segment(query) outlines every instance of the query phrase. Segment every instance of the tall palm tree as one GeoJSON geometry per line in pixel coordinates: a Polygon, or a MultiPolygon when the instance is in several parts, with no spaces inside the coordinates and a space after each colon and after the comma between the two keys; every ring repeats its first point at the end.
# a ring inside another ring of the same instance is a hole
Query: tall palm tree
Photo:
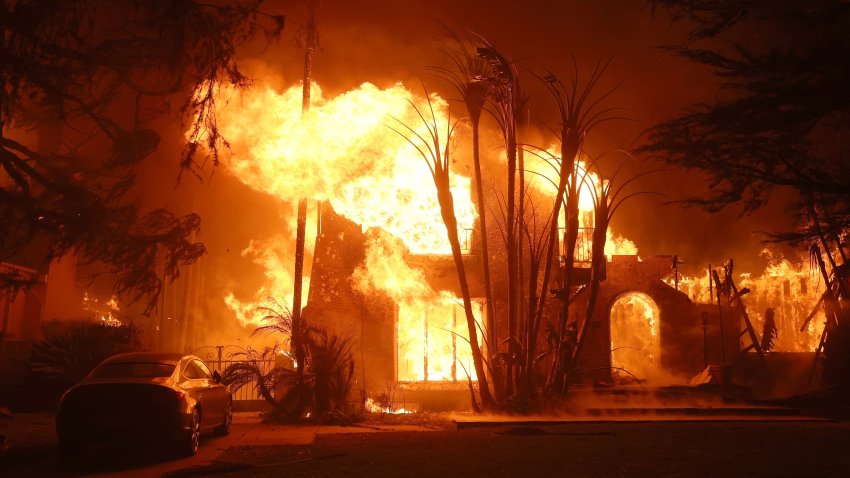
{"type": "MultiPolygon", "coordinates": [[[[292,323],[296,326],[301,323],[303,278],[304,255],[306,232],[306,199],[301,197],[298,201],[297,212],[296,241],[292,313],[293,317],[292,323]]],[[[303,117],[309,111],[311,95],[312,67],[312,58],[317,42],[317,32],[315,16],[317,6],[315,0],[304,0],[308,16],[303,31],[305,46],[305,51],[302,90],[302,108],[301,113],[303,117]]],[[[296,362],[300,364],[296,368],[299,382],[303,385],[304,375],[303,365],[305,357],[299,357],[299,350],[294,350],[296,362]]]]}
{"type": "Polygon", "coordinates": [[[513,358],[517,353],[517,319],[520,312],[520,299],[519,295],[521,288],[519,242],[519,228],[517,222],[517,211],[516,202],[518,158],[517,125],[521,99],[519,92],[518,75],[515,65],[484,38],[479,37],[480,45],[477,50],[478,55],[488,63],[489,71],[486,77],[490,91],[488,99],[492,108],[491,113],[500,127],[505,144],[507,163],[507,184],[504,231],[508,266],[508,311],[507,364],[505,388],[506,395],[513,394],[513,358]]]}
{"type": "MultiPolygon", "coordinates": [[[[559,380],[562,384],[566,366],[566,331],[570,293],[573,283],[575,248],[578,232],[579,210],[579,184],[582,174],[577,166],[578,160],[586,136],[591,129],[603,122],[617,118],[609,115],[617,108],[597,109],[601,102],[617,89],[619,84],[595,98],[590,97],[611,61],[598,62],[586,84],[580,86],[578,65],[573,57],[574,76],[568,87],[549,70],[541,79],[553,99],[560,117],[560,156],[557,160],[558,166],[558,184],[551,218],[558,218],[563,204],[566,218],[564,244],[565,268],[563,286],[565,293],[558,326],[558,348],[547,384],[547,390],[554,391],[559,380]]],[[[547,290],[550,281],[556,246],[559,242],[557,220],[552,220],[542,290],[547,290]]],[[[542,316],[546,301],[546,294],[541,294],[537,311],[538,319],[542,316]]]]}
{"type": "Polygon", "coordinates": [[[480,125],[481,115],[487,100],[488,85],[485,79],[490,70],[488,63],[475,52],[469,39],[463,39],[450,30],[446,29],[447,33],[454,42],[454,46],[443,51],[454,65],[454,69],[433,67],[437,74],[452,84],[459,94],[466,108],[472,132],[472,144],[475,196],[479,215],[479,222],[481,237],[483,278],[484,276],[486,308],[485,341],[488,350],[495,351],[497,344],[497,333],[495,323],[496,312],[493,294],[487,216],[480,155],[480,125]]]}
{"type": "MultiPolygon", "coordinates": [[[[457,122],[452,122],[450,115],[446,122],[444,139],[440,136],[441,127],[438,123],[432,102],[424,83],[423,88],[429,109],[427,117],[417,106],[411,102],[412,106],[422,121],[428,133],[424,136],[408,125],[398,119],[394,119],[405,133],[392,126],[388,126],[412,145],[427,164],[435,186],[442,219],[446,228],[460,285],[468,331],[468,338],[472,354],[473,362],[479,385],[479,395],[483,409],[493,409],[495,404],[490,391],[482,353],[479,345],[477,325],[474,317],[468,281],[459,240],[457,219],[455,213],[450,178],[450,144],[457,122]]],[[[473,406],[477,408],[474,394],[473,397],[473,406]]]]}

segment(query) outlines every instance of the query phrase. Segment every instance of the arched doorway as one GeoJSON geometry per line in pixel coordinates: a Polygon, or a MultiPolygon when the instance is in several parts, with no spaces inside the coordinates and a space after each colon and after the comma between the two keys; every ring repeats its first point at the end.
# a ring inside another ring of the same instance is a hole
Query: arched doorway
{"type": "Polygon", "coordinates": [[[612,304],[610,312],[610,327],[612,375],[616,380],[630,381],[636,379],[651,381],[660,374],[660,314],[658,306],[650,296],[641,292],[628,292],[618,296],[612,304]]]}

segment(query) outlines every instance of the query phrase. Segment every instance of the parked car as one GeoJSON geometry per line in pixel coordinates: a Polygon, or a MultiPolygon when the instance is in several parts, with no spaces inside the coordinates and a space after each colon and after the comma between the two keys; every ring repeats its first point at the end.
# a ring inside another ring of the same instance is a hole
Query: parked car
{"type": "Polygon", "coordinates": [[[103,443],[123,444],[176,445],[183,456],[197,453],[201,432],[212,431],[220,435],[228,435],[232,421],[232,395],[224,384],[218,371],[212,372],[197,356],[151,352],[141,352],[116,355],[104,360],[85,378],[62,396],[56,418],[56,428],[59,444],[63,454],[72,455],[85,451],[89,445],[103,443]]]}

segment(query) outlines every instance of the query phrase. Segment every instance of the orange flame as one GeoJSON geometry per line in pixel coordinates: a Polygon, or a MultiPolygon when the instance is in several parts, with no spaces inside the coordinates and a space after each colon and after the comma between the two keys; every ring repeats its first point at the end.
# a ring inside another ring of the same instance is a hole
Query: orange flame
{"type": "MultiPolygon", "coordinates": [[[[425,135],[425,127],[411,104],[423,111],[434,109],[438,124],[445,124],[448,104],[435,94],[429,100],[414,95],[400,83],[384,90],[366,82],[358,88],[332,98],[324,98],[320,87],[313,84],[310,111],[301,117],[301,86],[295,86],[281,93],[267,87],[249,91],[236,98],[230,89],[217,92],[221,103],[230,100],[218,113],[218,130],[229,141],[230,151],[227,163],[231,173],[247,186],[290,203],[302,198],[328,201],[337,213],[360,225],[369,238],[364,264],[355,272],[354,283],[361,290],[386,294],[399,304],[398,336],[399,357],[416,356],[429,366],[410,360],[410,371],[400,366],[400,380],[447,380],[465,374],[457,371],[465,367],[473,374],[468,348],[464,346],[466,325],[454,319],[456,300],[448,292],[431,290],[421,271],[408,266],[404,258],[407,253],[444,255],[451,253],[429,169],[414,147],[392,129],[406,130],[401,124],[411,127],[416,134],[425,135]],[[421,341],[427,336],[427,348],[421,341]]],[[[267,241],[253,241],[242,255],[265,267],[268,283],[246,302],[229,293],[224,300],[244,326],[258,323],[260,316],[254,312],[257,303],[269,295],[291,301],[293,277],[290,252],[285,248],[292,241],[294,225],[290,229],[267,241]]],[[[452,174],[455,211],[460,229],[471,229],[478,214],[470,198],[470,178],[452,174]]],[[[308,248],[315,242],[308,237],[308,248]]],[[[480,303],[476,308],[480,319],[480,303]]]]}
{"type": "MultiPolygon", "coordinates": [[[[743,296],[743,302],[759,337],[764,326],[766,308],[774,308],[777,330],[774,351],[785,352],[807,352],[814,351],[818,344],[825,319],[823,311],[819,309],[804,331],[799,330],[805,317],[812,311],[824,291],[824,286],[817,275],[812,274],[807,260],[802,258],[795,264],[767,249],[763,249],[762,254],[768,261],[768,265],[759,277],[750,273],[742,273],[737,285],[739,289],[747,288],[751,291],[743,296]]],[[[680,278],[679,289],[686,293],[694,301],[713,304],[716,299],[709,296],[709,286],[707,274],[699,278],[685,277],[680,278]]],[[[666,281],[672,285],[672,278],[666,281]]]]}

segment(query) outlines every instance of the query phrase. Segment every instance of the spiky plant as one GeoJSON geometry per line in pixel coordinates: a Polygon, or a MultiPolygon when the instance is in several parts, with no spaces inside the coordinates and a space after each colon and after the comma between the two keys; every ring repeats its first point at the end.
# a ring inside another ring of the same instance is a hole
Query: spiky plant
{"type": "Polygon", "coordinates": [[[252,332],[252,336],[263,335],[271,335],[282,338],[288,343],[295,362],[295,383],[289,389],[287,393],[288,401],[294,400],[289,415],[293,417],[299,417],[309,402],[309,390],[305,371],[311,338],[311,334],[315,331],[306,320],[303,314],[294,314],[286,306],[273,298],[268,298],[265,305],[257,307],[257,312],[263,314],[261,321],[264,325],[259,326],[252,332]]]}
{"type": "Polygon", "coordinates": [[[297,385],[295,372],[283,367],[275,367],[265,373],[261,364],[273,362],[279,351],[278,346],[264,348],[261,352],[251,349],[235,354],[238,360],[227,367],[223,372],[222,381],[234,391],[248,385],[253,384],[257,393],[273,408],[270,416],[274,419],[294,416],[296,412],[292,407],[293,397],[302,391],[292,386],[297,385]],[[283,387],[289,387],[284,396],[279,398],[274,396],[275,391],[283,387]]]}
{"type": "MultiPolygon", "coordinates": [[[[588,334],[594,313],[601,281],[604,280],[604,269],[606,260],[605,249],[608,227],[614,215],[624,202],[638,195],[653,194],[658,194],[650,191],[637,191],[622,195],[630,184],[647,175],[655,173],[660,170],[649,170],[636,174],[619,184],[617,183],[618,175],[624,162],[620,165],[607,182],[599,170],[599,161],[602,157],[593,159],[587,167],[588,172],[594,168],[597,172],[598,183],[592,186],[595,193],[593,198],[594,210],[594,228],[592,242],[591,265],[591,275],[588,287],[588,299],[585,311],[585,319],[578,332],[577,339],[568,354],[563,355],[568,357],[568,362],[564,368],[564,374],[560,381],[560,393],[565,394],[573,381],[580,371],[579,359],[588,334]]],[[[582,184],[590,178],[586,172],[581,179],[582,184]]],[[[625,153],[629,158],[633,159],[629,154],[625,153]]]]}
{"type": "MultiPolygon", "coordinates": [[[[506,341],[508,355],[514,355],[517,338],[517,319],[519,312],[521,278],[519,274],[520,266],[516,198],[517,184],[517,131],[519,106],[522,97],[519,91],[518,73],[514,63],[505,56],[491,43],[479,36],[478,56],[486,62],[489,68],[488,74],[484,78],[488,85],[490,93],[488,97],[492,115],[500,127],[505,144],[507,163],[507,184],[504,229],[508,271],[508,337],[506,341]]],[[[506,373],[505,394],[513,394],[513,364],[509,361],[506,373]]],[[[522,183],[518,189],[522,190],[522,183]]]]}
{"type": "Polygon", "coordinates": [[[774,318],[775,314],[773,308],[768,308],[766,309],[761,341],[761,347],[764,352],[770,352],[774,348],[777,335],[777,326],[774,318]]]}
{"type": "MultiPolygon", "coordinates": [[[[574,76],[569,85],[564,84],[552,71],[548,71],[540,78],[556,105],[560,120],[560,156],[557,160],[558,166],[558,185],[552,213],[552,217],[557,218],[561,211],[562,203],[565,207],[566,221],[566,230],[564,243],[565,269],[563,289],[569,293],[573,285],[574,254],[578,231],[578,209],[581,174],[577,166],[578,156],[582,149],[586,136],[592,129],[600,124],[617,118],[611,115],[617,108],[598,108],[601,104],[619,85],[612,88],[596,97],[592,96],[611,60],[597,63],[588,80],[582,85],[579,76],[579,70],[574,56],[573,58],[574,76]]],[[[547,290],[555,255],[555,249],[558,242],[558,221],[553,219],[543,275],[543,290],[547,290]]],[[[564,375],[570,369],[561,361],[557,361],[547,381],[547,389],[554,392],[556,382],[563,382],[564,375]]],[[[561,334],[565,334],[568,314],[569,302],[564,300],[558,326],[561,334]]],[[[546,301],[546,295],[542,294],[537,309],[538,315],[542,315],[546,301]]],[[[564,353],[558,353],[554,358],[563,357],[564,353]]]]}

